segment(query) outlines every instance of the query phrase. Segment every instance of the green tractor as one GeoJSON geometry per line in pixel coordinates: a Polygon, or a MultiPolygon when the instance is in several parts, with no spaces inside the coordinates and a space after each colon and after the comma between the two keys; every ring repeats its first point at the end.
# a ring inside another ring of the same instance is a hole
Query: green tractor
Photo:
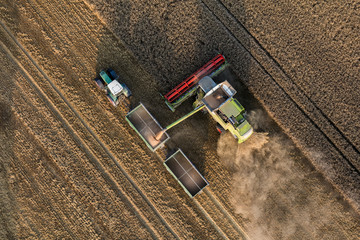
{"type": "Polygon", "coordinates": [[[131,96],[131,92],[129,89],[125,84],[120,82],[119,77],[115,72],[114,70],[110,69],[106,70],[108,71],[100,71],[100,77],[95,78],[95,82],[100,89],[105,92],[108,99],[115,107],[118,106],[121,101],[122,97],[127,97],[127,98],[131,96]]]}

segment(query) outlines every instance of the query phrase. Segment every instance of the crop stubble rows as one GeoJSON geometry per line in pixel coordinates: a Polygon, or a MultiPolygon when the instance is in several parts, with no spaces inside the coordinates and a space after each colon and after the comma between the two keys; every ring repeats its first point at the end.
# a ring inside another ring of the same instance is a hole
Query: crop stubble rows
{"type": "MultiPolygon", "coordinates": [[[[51,116],[45,106],[40,106],[41,113],[46,116],[38,115],[38,113],[34,112],[35,106],[41,104],[41,100],[37,99],[36,95],[25,99],[21,103],[28,107],[15,110],[22,114],[22,118],[25,123],[32,132],[33,138],[37,137],[43,144],[49,148],[42,151],[46,152],[50,152],[50,156],[54,157],[54,160],[66,177],[78,188],[68,192],[67,196],[77,193],[81,196],[80,199],[85,201],[80,206],[92,208],[105,212],[105,214],[115,215],[122,214],[115,219],[131,219],[131,216],[123,206],[117,209],[117,205],[114,206],[116,210],[111,210],[111,204],[107,201],[114,202],[118,202],[117,197],[114,197],[113,190],[109,189],[105,183],[101,181],[103,178],[100,171],[98,172],[94,171],[89,161],[84,161],[84,159],[88,159],[82,151],[79,152],[78,143],[71,138],[74,136],[67,136],[59,122],[51,116]],[[92,207],[92,202],[96,204],[92,207]],[[101,209],[106,206],[106,209],[101,209]],[[70,159],[74,161],[69,161],[70,159]]],[[[77,199],[71,199],[65,206],[71,206],[77,199]]],[[[99,215],[97,219],[95,216],[92,220],[101,220],[104,215],[99,215]]],[[[80,222],[72,222],[71,226],[76,227],[80,222]]],[[[27,160],[30,156],[19,158],[27,160]]],[[[54,192],[58,191],[58,188],[50,188],[48,189],[54,189],[54,192]]],[[[43,174],[51,173],[43,170],[43,174]]],[[[26,79],[21,84],[26,85],[26,79]]],[[[74,213],[67,216],[76,216],[74,213]]],[[[23,92],[19,95],[26,96],[23,92]]],[[[13,152],[18,152],[15,148],[13,152]]],[[[58,207],[61,212],[62,207],[58,207]]],[[[110,221],[105,218],[106,222],[110,221]]],[[[27,95],[32,95],[27,92],[27,95]]],[[[78,220],[82,219],[79,216],[78,220]]],[[[53,194],[48,195],[52,197],[53,194]]],[[[56,204],[56,200],[51,200],[54,201],[56,204]]],[[[84,226],[80,226],[82,229],[84,226]]],[[[127,234],[131,234],[129,231],[127,234]]]]}
{"type": "MultiPolygon", "coordinates": [[[[119,36],[134,53],[146,68],[163,86],[174,85],[181,79],[195,70],[199,62],[205,62],[214,47],[220,48],[230,61],[234,70],[277,121],[288,135],[292,136],[294,140],[302,150],[329,179],[350,199],[355,200],[355,207],[358,196],[356,169],[349,167],[346,160],[354,157],[353,151],[345,152],[344,139],[337,142],[339,135],[328,120],[321,115],[321,111],[316,110],[319,118],[314,114],[310,114],[313,107],[306,101],[306,97],[298,92],[294,83],[286,82],[286,73],[282,69],[252,35],[240,28],[236,19],[232,19],[231,15],[217,4],[212,5],[210,10],[202,5],[198,7],[198,1],[188,1],[186,6],[181,2],[164,3],[158,0],[153,4],[136,1],[129,3],[120,0],[97,2],[89,0],[92,8],[96,9],[115,35],[119,36]],[[120,20],[111,16],[126,16],[120,20]],[[324,155],[316,153],[319,148],[324,155]],[[192,38],[192,43],[188,42],[188,38],[192,38]],[[198,34],[193,34],[195,28],[198,34]],[[182,26],[179,22],[187,23],[182,26]],[[168,48],[177,50],[172,52],[168,48]],[[129,18],[136,21],[128,21],[129,18]],[[287,93],[288,89],[292,96],[287,93]]],[[[321,197],[316,198],[316,194],[309,196],[318,205],[327,193],[321,191],[321,197]]],[[[300,175],[308,171],[301,162],[295,164],[300,175]]],[[[303,186],[306,191],[314,192],[317,187],[324,188],[318,183],[306,189],[306,181],[303,186]]],[[[315,174],[304,175],[310,177],[309,182],[314,181],[315,174]]],[[[205,171],[206,176],[213,176],[213,171],[205,171]]],[[[218,192],[229,191],[229,187],[225,190],[221,188],[218,192]]],[[[293,201],[285,201],[284,207],[293,201]]],[[[211,164],[213,159],[206,159],[211,164]]],[[[317,181],[325,181],[318,177],[317,181]]],[[[226,198],[230,195],[218,196],[226,198]]],[[[216,177],[210,181],[216,181],[216,177]]],[[[283,188],[279,195],[283,194],[283,188]]],[[[292,193],[288,190],[287,195],[292,193]]],[[[203,1],[212,4],[210,1],[203,1]]],[[[286,207],[291,209],[291,205],[286,207]]]]}
{"type": "MultiPolygon", "coordinates": [[[[138,139],[132,136],[133,132],[129,131],[123,119],[126,109],[116,111],[109,106],[101,93],[97,92],[89,80],[96,74],[92,65],[97,61],[96,56],[99,47],[95,44],[83,45],[78,43],[72,36],[87,40],[83,42],[98,42],[99,37],[91,38],[90,34],[81,27],[76,27],[76,31],[67,28],[68,24],[73,24],[71,16],[79,16],[86,11],[80,3],[69,8],[62,4],[49,6],[44,3],[34,1],[28,3],[33,4],[32,13],[28,12],[29,16],[27,21],[39,26],[31,32],[22,35],[22,41],[26,43],[26,47],[32,54],[36,54],[36,60],[57,87],[69,102],[75,103],[76,109],[94,131],[117,158],[121,160],[122,165],[136,180],[136,184],[140,186],[158,208],[161,213],[165,213],[167,220],[171,226],[180,226],[187,230],[181,230],[180,236],[195,236],[191,225],[198,224],[201,230],[210,229],[205,235],[216,236],[211,224],[205,222],[208,220],[205,215],[190,222],[188,216],[189,212],[194,216],[202,215],[201,210],[192,210],[197,205],[188,201],[182,192],[176,192],[177,199],[180,203],[176,203],[167,197],[174,193],[172,189],[179,189],[175,180],[168,180],[168,176],[162,165],[147,153],[144,144],[137,145],[138,139]],[[47,47],[46,55],[42,54],[38,46],[40,41],[42,49],[47,47]],[[106,128],[110,128],[116,125],[117,131],[109,132],[106,128]],[[133,142],[129,146],[134,150],[124,152],[123,149],[129,147],[128,142],[133,142]],[[95,100],[88,95],[96,96],[95,100]],[[52,46],[47,46],[49,40],[52,46]],[[118,136],[126,134],[124,138],[118,136]],[[37,36],[35,32],[42,33],[37,36]],[[44,37],[47,41],[42,41],[44,37]]],[[[88,131],[77,118],[65,105],[52,89],[44,83],[39,83],[43,89],[47,89],[46,93],[56,106],[60,106],[62,116],[76,129],[84,129],[77,133],[81,138],[93,151],[98,153],[99,158],[105,163],[107,170],[122,187],[127,186],[126,181],[120,179],[121,173],[118,168],[89,134],[84,134],[88,131]]],[[[229,215],[221,213],[211,194],[207,197],[201,196],[198,200],[212,219],[216,219],[215,230],[217,226],[229,237],[236,237],[241,235],[240,230],[229,220],[229,226],[233,225],[232,229],[222,226],[227,225],[219,218],[224,215],[228,220],[229,215]]],[[[206,168],[215,187],[223,192],[229,191],[229,181],[221,182],[217,178],[224,178],[224,169],[215,164],[206,168]]],[[[102,34],[102,38],[111,38],[101,40],[108,43],[117,40],[107,31],[97,27],[91,27],[93,35],[102,34]]],[[[226,203],[228,194],[227,193],[218,197],[229,213],[233,209],[226,203]]],[[[86,18],[76,18],[85,26],[98,26],[101,24],[82,23],[86,18]]],[[[118,52],[125,50],[120,48],[115,43],[112,47],[118,52]]],[[[243,223],[242,219],[237,216],[235,218],[238,223],[243,223]]],[[[216,157],[210,156],[209,161],[215,161],[216,157]]],[[[36,75],[34,70],[30,75],[36,75]]],[[[25,60],[24,66],[28,64],[25,60]]],[[[161,234],[165,233],[160,230],[161,234]]]]}
{"type": "Polygon", "coordinates": [[[238,231],[239,231],[239,230],[238,229],[238,231]]]}

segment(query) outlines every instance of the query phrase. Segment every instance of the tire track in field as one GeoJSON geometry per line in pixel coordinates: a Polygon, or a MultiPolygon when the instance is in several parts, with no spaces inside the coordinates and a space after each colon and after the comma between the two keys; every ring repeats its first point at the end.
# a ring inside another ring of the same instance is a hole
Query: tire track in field
{"type": "Polygon", "coordinates": [[[234,217],[228,212],[221,202],[217,199],[215,194],[213,193],[211,189],[206,189],[206,187],[203,191],[207,196],[214,204],[220,211],[229,221],[232,226],[237,230],[237,232],[241,234],[244,239],[250,239],[249,237],[246,233],[243,227],[241,227],[237,221],[235,221],[234,217]]]}
{"type": "MultiPolygon", "coordinates": [[[[35,103],[31,98],[27,98],[26,103],[31,104],[32,101],[34,103],[29,107],[33,106],[32,108],[34,109],[39,108],[34,106],[34,104],[37,104],[36,100],[35,103]]],[[[107,196],[100,196],[100,198],[103,197],[110,200],[114,202],[119,200],[118,199],[110,198],[107,196]]],[[[91,174],[87,174],[87,176],[81,177],[85,180],[90,179],[89,175],[92,176],[94,176],[93,173],[91,174]]],[[[77,160],[84,162],[81,164],[85,164],[83,166],[89,165],[88,162],[89,161],[83,161],[83,159],[81,158],[77,160]]],[[[91,169],[87,169],[87,171],[94,171],[91,169]]],[[[46,119],[49,117],[45,116],[44,115],[44,119],[46,119]]],[[[43,125],[45,124],[41,122],[38,124],[43,125]]],[[[97,192],[98,196],[100,192],[97,192]]],[[[84,174],[80,172],[80,174],[81,174],[83,175],[84,174]]],[[[71,166],[67,166],[70,168],[71,168],[71,166]]],[[[52,141],[51,139],[48,141],[52,141]]],[[[76,164],[74,167],[76,168],[76,164]]],[[[35,135],[36,133],[32,134],[35,135]]],[[[94,178],[97,179],[98,177],[94,178]]],[[[103,184],[103,182],[100,183],[103,184]]],[[[127,194],[129,194],[128,191],[127,194]]],[[[24,89],[23,91],[25,91],[24,89]]],[[[164,231],[163,229],[162,231],[164,231]]],[[[45,140],[46,142],[46,139],[45,140]]],[[[120,210],[121,212],[121,209],[120,210]]],[[[120,217],[121,219],[121,216],[120,217]]]]}
{"type": "MultiPolygon", "coordinates": [[[[61,179],[60,183],[61,182],[65,182],[68,188],[72,189],[72,192],[78,197],[76,203],[83,202],[84,206],[93,206],[93,204],[85,199],[84,201],[83,196],[79,190],[77,186],[76,188],[73,183],[70,183],[69,178],[63,176],[56,160],[54,160],[48,150],[43,144],[36,134],[19,114],[15,112],[15,114],[25,128],[25,132],[28,133],[30,139],[36,144],[37,148],[43,149],[44,158],[40,160],[42,160],[48,164],[44,164],[45,168],[55,176],[56,180],[61,179]]],[[[87,211],[92,218],[85,217],[88,222],[92,222],[96,231],[100,235],[102,234],[106,236],[108,233],[104,230],[105,228],[103,222],[93,214],[85,209],[86,213],[87,211]],[[103,229],[103,231],[99,231],[98,229],[103,229]]],[[[25,98],[20,100],[25,102],[25,104],[29,105],[31,109],[37,109],[32,103],[34,100],[30,98],[25,98]]],[[[58,193],[65,199],[70,203],[74,202],[68,196],[68,194],[65,194],[62,188],[58,193]]],[[[78,216],[83,216],[77,209],[83,209],[83,207],[76,204],[74,209],[78,216]]],[[[111,199],[112,202],[116,200],[110,196],[102,194],[101,198],[111,199]]],[[[86,181],[86,187],[87,185],[91,186],[90,182],[86,180],[91,178],[85,175],[83,179],[86,181]]],[[[85,167],[86,163],[81,157],[79,161],[83,161],[85,167]]],[[[17,84],[19,89],[21,89],[25,93],[21,86],[17,84]]],[[[75,221],[72,226],[78,225],[75,221]]],[[[75,174],[88,174],[86,173],[77,173],[75,174]]],[[[75,180],[70,177],[70,178],[73,182],[75,180]]],[[[26,160],[24,165],[28,164],[26,160]]],[[[84,217],[79,218],[77,219],[84,219],[84,217]]],[[[96,193],[100,195],[99,191],[96,193]]],[[[106,238],[112,238],[107,236],[106,238]]],[[[122,209],[117,209],[118,211],[122,209]]],[[[46,116],[43,117],[46,119],[46,116]]],[[[63,165],[60,167],[64,167],[63,165]]],[[[40,181],[44,179],[38,180],[40,181]]]]}
{"type": "MultiPolygon", "coordinates": [[[[35,80],[31,77],[18,61],[5,46],[1,43],[3,47],[19,66],[26,75],[27,75],[30,82],[38,93],[54,114],[62,123],[67,131],[72,135],[74,139],[85,152],[98,168],[105,179],[115,188],[119,195],[129,206],[133,210],[135,214],[147,229],[153,238],[157,238],[157,235],[137,207],[121,189],[108,172],[108,171],[104,169],[100,162],[84,142],[61,114],[37,85],[35,80]]],[[[2,21],[0,24],[5,31],[14,42],[22,51],[42,75],[50,84],[57,93],[72,111],[98,143],[105,151],[114,162],[133,187],[145,201],[173,236],[178,239],[179,238],[166,221],[138,187],[135,183],[119,164],[116,159],[90,128],[87,124],[75,110],[47,76],[12,34],[2,21]]]]}
{"type": "Polygon", "coordinates": [[[215,221],[209,214],[202,206],[197,200],[193,199],[195,204],[200,211],[205,217],[214,227],[219,234],[220,234],[223,239],[230,239],[227,236],[218,225],[218,224],[215,223],[215,221]]]}
{"type": "MultiPolygon", "coordinates": [[[[231,216],[230,215],[230,217],[231,217],[231,216]]],[[[233,226],[234,226],[234,225],[233,224],[233,226]]]]}
{"type": "Polygon", "coordinates": [[[260,43],[231,12],[221,1],[217,0],[216,3],[208,0],[201,0],[205,8],[220,22],[229,33],[246,51],[258,65],[270,78],[279,89],[285,93],[301,113],[308,118],[311,123],[337,151],[357,174],[360,175],[358,163],[353,163],[351,159],[355,159],[359,158],[360,152],[356,147],[324,113],[304,92],[291,78],[284,70],[281,66],[260,43]],[[252,51],[245,45],[241,41],[237,34],[238,31],[231,26],[237,26],[242,35],[246,36],[246,39],[251,42],[252,51]],[[337,136],[329,136],[328,131],[337,136]],[[291,85],[287,87],[285,81],[291,85]],[[299,106],[301,105],[305,106],[304,109],[299,106]]]}
{"type": "MultiPolygon", "coordinates": [[[[14,58],[11,59],[13,60],[15,64],[21,64],[19,63],[14,61],[18,61],[14,58]]],[[[10,55],[12,53],[8,52],[7,53],[9,57],[14,57],[10,55]]],[[[24,70],[21,65],[19,65],[17,66],[21,68],[21,70],[24,70]]],[[[72,226],[76,226],[77,225],[74,221],[72,226]]],[[[28,99],[29,101],[27,102],[28,104],[32,102],[30,101],[32,100],[28,99]]],[[[0,45],[3,47],[4,47],[2,43],[0,41],[0,45]]],[[[16,115],[18,115],[18,119],[22,119],[18,114],[16,115]]],[[[26,76],[31,78],[31,76],[27,75],[26,76]]],[[[57,208],[61,210],[62,209],[61,207],[57,208]]],[[[24,72],[25,74],[27,73],[25,72],[24,72]]],[[[79,238],[74,238],[77,239],[79,238]]],[[[5,50],[7,50],[6,48],[5,50]]]]}
{"type": "MultiPolygon", "coordinates": [[[[38,176],[31,173],[27,175],[25,174],[20,174],[26,181],[27,184],[33,186],[35,191],[37,191],[43,196],[47,196],[47,190],[52,188],[44,188],[41,184],[37,184],[38,180],[34,180],[38,176]]],[[[16,156],[18,160],[14,161],[12,157],[8,157],[12,163],[16,170],[23,169],[19,172],[31,172],[24,168],[28,163],[28,158],[24,157],[20,157],[16,156]],[[24,163],[19,165],[18,162],[24,163]]],[[[57,212],[53,211],[56,219],[60,222],[62,226],[65,230],[73,239],[77,239],[75,232],[71,231],[69,227],[64,222],[57,212]]],[[[53,203],[44,197],[38,196],[44,204],[48,206],[52,209],[60,209],[57,202],[53,203]]],[[[10,59],[11,55],[9,55],[8,49],[4,48],[3,44],[0,40],[0,45],[1,55],[3,55],[3,59],[7,58],[9,62],[14,60],[10,59]]],[[[20,118],[18,112],[13,109],[11,110],[18,121],[20,118]]],[[[62,211],[58,211],[67,219],[71,222],[68,214],[62,211]]],[[[17,155],[21,154],[26,151],[19,150],[14,152],[17,155]]],[[[33,204],[39,206],[37,201],[32,201],[33,204]]],[[[26,133],[26,131],[21,133],[21,136],[26,133]]],[[[74,222],[71,223],[75,226],[77,224],[74,222]]],[[[29,224],[29,226],[33,226],[33,224],[29,224]]],[[[16,86],[19,86],[16,84],[15,82],[16,86]]],[[[28,142],[24,142],[25,144],[28,142]]],[[[27,216],[22,216],[25,217],[27,216]]]]}
{"type": "Polygon", "coordinates": [[[229,239],[249,239],[249,238],[245,233],[244,231],[238,229],[230,220],[227,212],[222,212],[216,205],[210,197],[209,195],[204,192],[207,189],[204,189],[202,194],[199,194],[193,199],[196,205],[201,211],[206,213],[209,218],[210,218],[217,222],[217,225],[225,232],[229,239]],[[231,229],[232,231],[229,230],[231,229]]]}
{"type": "MultiPolygon", "coordinates": [[[[18,172],[19,168],[23,176],[27,181],[36,194],[40,193],[41,196],[37,196],[44,204],[42,205],[50,206],[51,211],[48,212],[55,215],[56,219],[60,222],[64,229],[75,239],[77,239],[85,233],[72,228],[79,225],[78,224],[77,220],[83,218],[81,214],[77,211],[77,209],[70,205],[69,209],[64,210],[62,207],[62,202],[60,198],[67,199],[61,191],[56,192],[56,194],[53,194],[52,188],[47,182],[47,178],[51,176],[45,172],[41,173],[41,178],[39,177],[36,162],[31,166],[29,158],[19,155],[16,161],[12,161],[18,172]],[[52,196],[52,199],[48,199],[47,195],[48,196],[52,196]],[[66,221],[62,220],[66,219],[66,221]]],[[[22,118],[15,112],[17,119],[26,129],[22,133],[22,135],[28,135],[29,133],[27,127],[22,118]]],[[[21,146],[18,154],[30,150],[21,146]],[[24,148],[22,152],[20,149],[24,148]]],[[[31,201],[41,209],[37,201],[31,201]]],[[[41,226],[41,224],[37,224],[37,226],[41,226]]]]}
{"type": "MultiPolygon", "coordinates": [[[[226,215],[228,216],[228,219],[230,219],[230,223],[232,226],[236,226],[235,229],[235,230],[239,232],[240,235],[244,235],[243,231],[242,233],[240,229],[240,228],[233,223],[233,220],[231,216],[230,215],[226,215]]],[[[206,213],[204,214],[204,210],[202,210],[203,213],[207,219],[209,220],[208,213],[206,213]]],[[[213,224],[216,229],[220,229],[219,228],[215,223],[215,226],[213,222],[212,224],[213,224]]],[[[219,206],[219,203],[215,204],[215,205],[219,206]]],[[[52,30],[55,32],[57,31],[52,30]]],[[[221,232],[220,233],[221,235],[221,232]]]]}
{"type": "MultiPolygon", "coordinates": [[[[225,204],[226,207],[226,203],[222,203],[225,204]]],[[[206,188],[205,190],[207,190],[206,188]]],[[[228,208],[229,210],[229,207],[228,208]]]]}
{"type": "MultiPolygon", "coordinates": [[[[90,164],[87,161],[80,157],[80,158],[75,161],[75,162],[79,162],[78,166],[79,165],[83,166],[86,170],[85,173],[81,173],[81,171],[73,173],[76,174],[80,174],[85,176],[81,177],[86,181],[88,179],[90,179],[90,177],[85,175],[92,175],[95,174],[90,172],[95,170],[89,169],[85,166],[90,164]],[[88,174],[88,170],[90,173],[88,174]]],[[[98,191],[96,192],[91,192],[97,194],[97,198],[102,198],[107,199],[107,201],[115,202],[119,200],[120,199],[113,198],[111,194],[101,194],[102,193],[98,191]]],[[[121,211],[121,207],[120,210],[117,204],[114,206],[118,209],[114,209],[114,207],[112,207],[109,212],[110,213],[117,215],[119,215],[118,218],[125,219],[120,215],[116,213],[120,211],[121,211]]],[[[76,189],[72,191],[76,194],[78,194],[80,201],[83,202],[81,192],[79,193],[78,189],[76,189]]],[[[31,129],[29,129],[36,138],[36,140],[41,141],[40,139],[37,139],[37,134],[31,129]]],[[[26,103],[33,101],[33,100],[29,98],[26,98],[24,99],[26,103]]],[[[32,109],[36,109],[37,107],[30,105],[30,110],[32,109]]],[[[99,184],[106,184],[104,182],[104,181],[99,181],[99,184]]],[[[105,193],[108,193],[109,190],[104,188],[105,193]]],[[[89,201],[88,203],[87,201],[85,206],[86,206],[90,205],[89,201]]],[[[99,219],[96,219],[96,217],[93,218],[93,220],[99,221],[99,219]]],[[[86,192],[87,194],[85,195],[92,195],[91,193],[86,192]]],[[[102,233],[108,233],[108,231],[102,231],[102,233]]],[[[71,176],[70,178],[73,182],[74,180],[71,176]]],[[[91,191],[92,187],[89,187],[91,188],[87,191],[91,191]]],[[[99,204],[104,204],[104,202],[100,202],[99,204]]],[[[76,205],[77,209],[79,207],[78,204],[76,205]]],[[[98,179],[99,178],[98,176],[94,179],[98,179]]],[[[45,119],[48,119],[46,118],[48,117],[44,116],[45,119]]],[[[79,199],[75,202],[78,203],[79,199]]],[[[82,208],[81,204],[80,203],[80,208],[82,208]]],[[[102,187],[99,185],[99,189],[100,188],[102,187]]],[[[71,168],[71,166],[67,166],[70,168],[71,168]]],[[[42,124],[41,122],[38,124],[42,124]]],[[[94,187],[97,189],[98,187],[94,187]]],[[[115,237],[111,237],[109,238],[113,238],[115,237]]],[[[69,175],[69,173],[66,174],[69,175]]],[[[75,223],[74,226],[76,225],[75,223]]]]}
{"type": "MultiPolygon", "coordinates": [[[[16,169],[26,181],[26,183],[37,193],[41,193],[38,196],[40,203],[37,201],[33,201],[32,204],[36,206],[39,210],[40,209],[42,208],[38,205],[42,203],[44,205],[48,206],[53,214],[55,215],[55,219],[58,221],[60,226],[68,233],[72,240],[73,239],[80,239],[79,237],[74,234],[63,220],[63,219],[58,213],[55,209],[51,202],[44,197],[46,195],[43,190],[33,176],[30,176],[29,171],[26,171],[22,165],[16,163],[16,161],[11,161],[13,165],[17,168],[16,169]]],[[[39,239],[42,234],[32,227],[31,228],[32,230],[37,233],[39,239]]],[[[27,220],[27,222],[35,223],[35,221],[29,220],[26,216],[22,216],[27,220]]],[[[39,224],[29,224],[27,225],[32,226],[34,225],[39,226],[39,224]]],[[[66,216],[64,213],[63,214],[66,216]]]]}

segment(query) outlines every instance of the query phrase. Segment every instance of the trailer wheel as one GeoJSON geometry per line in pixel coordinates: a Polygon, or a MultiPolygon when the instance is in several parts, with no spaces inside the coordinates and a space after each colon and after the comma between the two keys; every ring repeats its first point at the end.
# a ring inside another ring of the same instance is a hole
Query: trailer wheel
{"type": "Polygon", "coordinates": [[[218,122],[216,128],[219,133],[222,134],[222,133],[226,131],[225,130],[218,122]]]}

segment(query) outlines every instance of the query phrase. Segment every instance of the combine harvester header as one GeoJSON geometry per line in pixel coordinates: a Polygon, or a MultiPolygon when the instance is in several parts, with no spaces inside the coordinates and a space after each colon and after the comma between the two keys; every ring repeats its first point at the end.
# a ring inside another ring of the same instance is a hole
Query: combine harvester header
{"type": "Polygon", "coordinates": [[[227,65],[225,58],[222,54],[218,54],[218,55],[208,62],[202,67],[169,92],[164,95],[165,102],[169,108],[173,111],[175,111],[175,108],[188,98],[196,93],[197,84],[202,78],[206,76],[213,77],[215,76],[225,69],[227,65]]]}

